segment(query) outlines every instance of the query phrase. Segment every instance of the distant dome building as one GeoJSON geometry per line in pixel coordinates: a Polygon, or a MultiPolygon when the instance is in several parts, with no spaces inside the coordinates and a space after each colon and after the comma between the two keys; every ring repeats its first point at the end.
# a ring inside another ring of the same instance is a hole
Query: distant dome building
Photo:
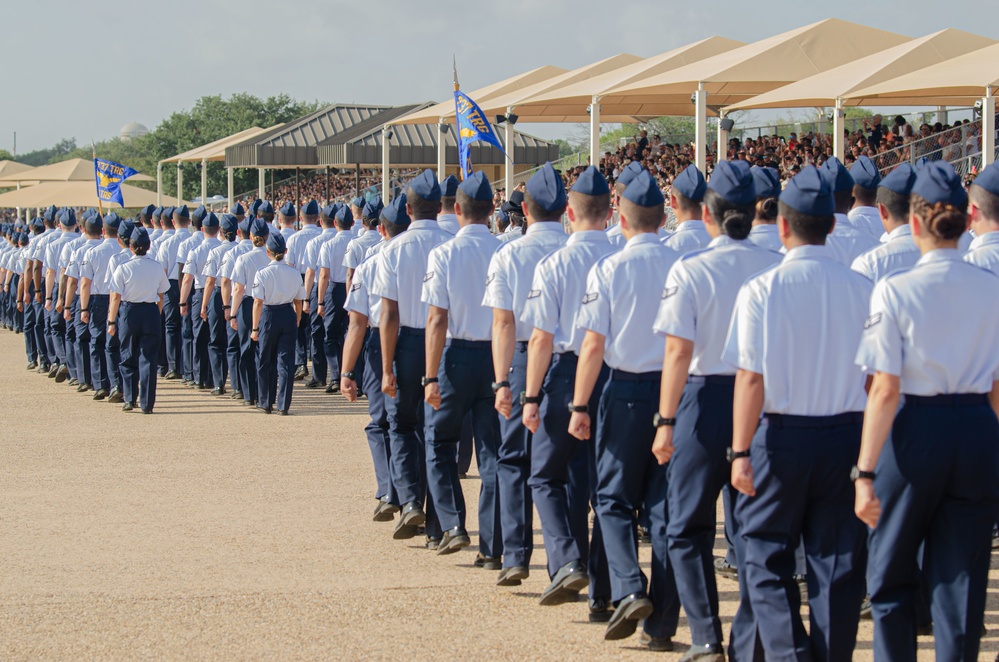
{"type": "Polygon", "coordinates": [[[146,135],[149,133],[149,129],[141,123],[135,122],[131,122],[122,127],[120,134],[120,139],[126,142],[134,138],[138,138],[146,135]]]}

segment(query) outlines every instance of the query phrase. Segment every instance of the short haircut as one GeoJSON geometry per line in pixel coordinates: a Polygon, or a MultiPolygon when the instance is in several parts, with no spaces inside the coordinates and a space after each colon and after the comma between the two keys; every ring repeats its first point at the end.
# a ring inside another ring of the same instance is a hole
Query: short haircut
{"type": "Polygon", "coordinates": [[[322,226],[325,228],[331,228],[335,227],[336,223],[335,217],[331,217],[323,213],[320,217],[322,226]]]}
{"type": "Polygon", "coordinates": [[[524,201],[527,207],[528,215],[537,221],[556,221],[560,219],[565,210],[565,206],[553,211],[548,211],[541,207],[534,199],[529,192],[524,191],[524,201]]]}
{"type": "Polygon", "coordinates": [[[462,216],[474,222],[482,222],[487,221],[494,208],[492,200],[483,201],[474,199],[462,190],[458,190],[456,195],[455,200],[461,208],[462,216]]]}
{"type": "Polygon", "coordinates": [[[610,206],[610,192],[600,195],[591,195],[578,192],[570,191],[568,197],[569,205],[579,220],[587,222],[597,222],[604,221],[607,217],[610,206]]]}
{"type": "Polygon", "coordinates": [[[412,187],[408,187],[407,194],[407,203],[413,211],[413,220],[435,220],[441,207],[439,201],[429,201],[424,199],[415,193],[412,187]]]}
{"type": "Polygon", "coordinates": [[[454,206],[458,196],[455,196],[442,196],[441,201],[442,209],[443,213],[454,213],[454,206]]]}
{"type": "Polygon", "coordinates": [[[686,214],[695,214],[700,217],[701,213],[701,202],[690,199],[680,193],[674,188],[671,193],[673,197],[677,200],[677,204],[680,210],[686,214]]]}
{"type": "Polygon", "coordinates": [[[981,212],[985,219],[994,222],[999,222],[999,197],[980,186],[972,184],[969,191],[969,198],[981,212]]]}
{"type": "Polygon", "coordinates": [[[909,218],[910,196],[884,187],[880,187],[877,191],[876,202],[882,205],[887,209],[889,217],[895,222],[908,223],[909,218]]]}
{"type": "Polygon", "coordinates": [[[312,224],[312,225],[316,224],[320,216],[316,214],[303,214],[304,221],[308,224],[312,224]]]}
{"type": "Polygon", "coordinates": [[[622,198],[620,202],[620,214],[626,218],[628,226],[638,231],[648,232],[655,231],[662,225],[665,217],[665,210],[659,206],[653,207],[643,207],[636,204],[626,198],[622,198]]]}
{"type": "Polygon", "coordinates": [[[836,212],[845,214],[848,213],[853,205],[854,195],[853,190],[849,189],[833,194],[835,210],[836,212]]]}
{"type": "Polygon", "coordinates": [[[853,189],[853,195],[857,203],[863,206],[874,206],[877,198],[877,191],[874,189],[870,189],[855,185],[853,189]]]}
{"type": "Polygon", "coordinates": [[[816,245],[824,245],[829,234],[833,229],[835,222],[835,214],[823,215],[812,215],[801,212],[789,206],[784,201],[779,201],[779,215],[786,219],[793,235],[809,244],[816,245]]]}
{"type": "Polygon", "coordinates": [[[396,236],[407,230],[410,224],[403,225],[399,225],[387,220],[383,216],[380,220],[381,225],[385,228],[386,234],[391,238],[396,236]]]}
{"type": "Polygon", "coordinates": [[[273,222],[275,216],[274,212],[263,212],[259,214],[259,217],[269,224],[273,222]]]}

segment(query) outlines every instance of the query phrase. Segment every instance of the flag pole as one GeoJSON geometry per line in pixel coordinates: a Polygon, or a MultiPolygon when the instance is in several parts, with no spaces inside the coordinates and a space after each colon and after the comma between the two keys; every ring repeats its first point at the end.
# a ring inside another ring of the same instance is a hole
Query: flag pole
{"type": "MultiPolygon", "coordinates": [[[[92,145],[93,155],[95,170],[95,186],[98,184],[97,179],[98,173],[97,169],[97,165],[96,146],[92,139],[92,145]]],[[[97,195],[99,207],[99,212],[102,218],[104,215],[102,202],[101,198],[99,194],[99,186],[98,189],[98,195],[97,195]]]]}

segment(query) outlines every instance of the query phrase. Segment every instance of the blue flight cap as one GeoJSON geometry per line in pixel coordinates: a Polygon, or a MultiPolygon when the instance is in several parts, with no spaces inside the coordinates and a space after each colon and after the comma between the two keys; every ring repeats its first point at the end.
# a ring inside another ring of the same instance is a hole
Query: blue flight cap
{"type": "Polygon", "coordinates": [[[509,202],[518,212],[521,211],[522,205],[524,201],[524,193],[521,191],[515,191],[510,194],[509,198],[509,202]]]}
{"type": "Polygon", "coordinates": [[[56,209],[55,205],[51,206],[43,212],[43,221],[54,222],[55,220],[56,209]]]}
{"type": "Polygon", "coordinates": [[[141,209],[139,213],[147,217],[152,218],[154,214],[158,208],[154,205],[151,204],[141,209]]]}
{"type": "Polygon", "coordinates": [[[248,234],[250,230],[250,217],[247,217],[240,221],[238,225],[238,229],[241,233],[248,234]]]}
{"type": "Polygon", "coordinates": [[[84,222],[89,219],[92,215],[96,213],[93,209],[88,209],[83,211],[80,218],[84,222]]]}
{"type": "Polygon", "coordinates": [[[138,226],[132,230],[129,240],[130,245],[134,248],[149,247],[150,243],[150,240],[148,232],[144,227],[138,226]]]}
{"type": "Polygon", "coordinates": [[[250,216],[256,216],[259,212],[260,208],[263,204],[262,200],[258,198],[254,200],[254,202],[250,204],[249,211],[250,216]]]}
{"type": "Polygon", "coordinates": [[[353,225],[353,214],[350,206],[341,204],[334,213],[334,217],[338,223],[344,224],[353,225]]]}
{"type": "Polygon", "coordinates": [[[245,215],[245,210],[241,204],[242,203],[237,203],[231,208],[229,213],[233,214],[235,216],[245,215]]]}
{"type": "Polygon", "coordinates": [[[581,173],[570,190],[573,192],[591,196],[599,196],[609,194],[610,190],[606,179],[595,166],[591,165],[581,173]]]}
{"type": "Polygon", "coordinates": [[[751,167],[747,161],[740,160],[730,161],[720,161],[712,172],[712,176],[707,188],[718,194],[731,204],[742,205],[754,203],[756,198],[756,189],[751,167]]]}
{"type": "Polygon", "coordinates": [[[217,215],[213,212],[208,212],[207,216],[203,220],[203,224],[202,222],[204,228],[216,228],[220,226],[220,221],[217,215]]]}
{"type": "Polygon", "coordinates": [[[191,215],[191,218],[202,221],[207,217],[208,211],[202,203],[191,215]]]}
{"type": "Polygon", "coordinates": [[[103,230],[103,219],[99,213],[94,213],[86,222],[87,230],[91,232],[95,232],[103,230]]]}
{"type": "Polygon", "coordinates": [[[122,219],[114,212],[110,212],[104,219],[104,225],[113,229],[117,230],[120,226],[122,219]]]}
{"type": "MultiPolygon", "coordinates": [[[[478,201],[492,201],[493,197],[493,192],[490,184],[484,172],[477,171],[456,186],[455,193],[459,190],[472,199],[478,201]]],[[[452,175],[448,178],[454,179],[452,175]]]]}
{"type": "Polygon", "coordinates": [[[364,197],[359,196],[351,199],[351,205],[359,209],[363,209],[364,205],[365,205],[365,201],[364,197]]]}
{"type": "Polygon", "coordinates": [[[829,216],[834,214],[835,208],[833,194],[826,177],[814,166],[808,165],[792,178],[788,182],[780,197],[781,202],[802,213],[814,216],[829,216]]]}
{"type": "Polygon", "coordinates": [[[999,196],[999,164],[993,163],[983,169],[976,177],[972,185],[980,187],[990,194],[999,196]]]}
{"type": "Polygon", "coordinates": [[[911,191],[916,179],[916,172],[912,166],[908,163],[902,163],[894,169],[880,181],[879,187],[887,189],[906,196],[910,195],[911,191]]]}
{"type": "Polygon", "coordinates": [[[325,207],[321,210],[322,215],[329,219],[334,219],[336,213],[337,207],[335,203],[329,205],[325,207]]]}
{"type": "Polygon", "coordinates": [[[370,219],[379,217],[383,206],[380,196],[376,196],[365,203],[362,212],[363,216],[370,219]]]}
{"type": "Polygon", "coordinates": [[[550,162],[546,162],[527,182],[526,189],[536,204],[548,213],[560,212],[566,205],[567,200],[565,188],[563,181],[550,162]]]}
{"type": "Polygon", "coordinates": [[[409,187],[415,195],[426,201],[439,201],[441,197],[441,189],[436,177],[431,170],[426,169],[409,182],[409,187]]]}
{"type": "Polygon", "coordinates": [[[280,209],[280,215],[287,217],[296,217],[296,210],[294,204],[290,202],[286,202],[280,209]]]}
{"type": "Polygon", "coordinates": [[[855,185],[865,189],[872,190],[876,189],[881,181],[881,177],[879,172],[873,161],[866,155],[861,155],[851,167],[849,171],[854,181],[855,185]]]}
{"type": "Polygon", "coordinates": [[[917,159],[914,164],[914,168],[917,173],[923,169],[929,162],[928,157],[922,157],[917,159]]]}
{"type": "Polygon", "coordinates": [[[167,206],[162,209],[161,219],[168,220],[172,219],[174,212],[175,208],[171,206],[167,206]]]}
{"type": "Polygon", "coordinates": [[[855,183],[853,178],[850,173],[836,157],[831,157],[825,161],[822,167],[822,173],[826,180],[833,194],[840,193],[846,191],[852,191],[855,183]]]}
{"type": "Polygon", "coordinates": [[[164,210],[164,208],[160,206],[156,206],[150,216],[152,218],[160,218],[164,210]]]}
{"type": "Polygon", "coordinates": [[[406,210],[407,198],[405,194],[401,194],[393,199],[381,212],[381,218],[388,222],[398,226],[409,226],[411,219],[406,210]]]}
{"type": "Polygon", "coordinates": [[[190,218],[190,213],[188,208],[186,204],[174,209],[172,215],[176,217],[183,218],[190,218]]]}
{"type": "Polygon", "coordinates": [[[252,237],[266,237],[270,232],[268,224],[262,218],[256,218],[249,224],[249,231],[252,237]]]}
{"type": "Polygon", "coordinates": [[[315,216],[319,214],[320,210],[317,200],[312,200],[302,207],[302,214],[306,216],[315,216]]]}
{"type": "Polygon", "coordinates": [[[926,164],[923,169],[918,171],[911,193],[920,196],[930,204],[945,203],[957,207],[964,205],[967,200],[967,194],[964,189],[960,178],[949,163],[942,161],[931,161],[926,164]]]}
{"type": "Polygon", "coordinates": [[[627,165],[618,177],[616,183],[627,187],[636,176],[641,173],[644,169],[638,161],[633,161],[627,165]]]}
{"type": "Polygon", "coordinates": [[[128,242],[136,226],[132,221],[127,219],[122,221],[118,228],[118,237],[125,242],[128,242]]]}
{"type": "Polygon", "coordinates": [[[780,178],[778,172],[775,168],[757,166],[753,166],[751,169],[753,175],[756,197],[761,198],[779,197],[781,192],[780,178]]]}
{"type": "Polygon", "coordinates": [[[75,212],[72,208],[65,208],[60,214],[59,219],[62,225],[69,227],[75,226],[77,221],[76,217],[75,212]]]}
{"type": "Polygon", "coordinates": [[[260,204],[257,214],[273,214],[274,210],[273,206],[270,201],[265,201],[260,204]]]}
{"type": "Polygon", "coordinates": [[[447,197],[455,197],[459,186],[459,181],[454,175],[448,175],[445,179],[440,182],[440,187],[442,196],[447,197]]]}
{"type": "Polygon", "coordinates": [[[707,189],[707,185],[703,175],[695,165],[691,164],[676,176],[672,184],[673,190],[685,198],[693,202],[701,202],[707,189]]]}
{"type": "Polygon", "coordinates": [[[236,232],[240,222],[234,214],[230,213],[226,213],[222,215],[220,223],[221,231],[227,234],[236,232]]]}
{"type": "Polygon", "coordinates": [[[20,234],[18,244],[22,246],[27,246],[30,242],[30,238],[27,233],[20,234]]]}
{"type": "Polygon", "coordinates": [[[504,211],[500,210],[496,212],[497,218],[505,222],[509,223],[510,219],[510,214],[504,211]]]}
{"type": "Polygon", "coordinates": [[[44,223],[42,218],[38,217],[34,217],[30,223],[30,229],[44,229],[44,223]]]}
{"type": "Polygon", "coordinates": [[[271,233],[268,237],[266,244],[268,250],[275,254],[285,253],[287,248],[284,236],[280,233],[271,233]]]}
{"type": "Polygon", "coordinates": [[[635,177],[622,194],[622,197],[641,207],[651,208],[652,207],[658,207],[662,208],[665,203],[665,199],[659,186],[648,171],[644,171],[635,177]]]}

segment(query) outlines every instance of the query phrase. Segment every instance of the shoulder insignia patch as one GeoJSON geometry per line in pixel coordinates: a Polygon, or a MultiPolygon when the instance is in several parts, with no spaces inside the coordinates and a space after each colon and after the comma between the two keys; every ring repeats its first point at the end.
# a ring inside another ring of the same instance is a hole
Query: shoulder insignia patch
{"type": "Polygon", "coordinates": [[[434,270],[429,272],[427,272],[424,278],[424,282],[426,282],[434,278],[435,274],[434,270]]]}
{"type": "Polygon", "coordinates": [[[598,299],[598,293],[586,293],[582,300],[582,304],[588,304],[598,299]]]}
{"type": "Polygon", "coordinates": [[[528,294],[527,299],[531,299],[540,297],[541,293],[541,290],[531,290],[528,294]]]}
{"type": "Polygon", "coordinates": [[[362,284],[358,283],[352,283],[351,286],[351,292],[356,291],[360,289],[362,284]]]}
{"type": "Polygon", "coordinates": [[[496,274],[495,273],[491,273],[487,275],[486,284],[487,286],[492,283],[495,279],[496,274]]]}
{"type": "Polygon", "coordinates": [[[664,300],[669,298],[675,295],[678,291],[678,286],[675,286],[665,288],[661,298],[664,300]]]}
{"type": "Polygon", "coordinates": [[[882,313],[877,313],[870,316],[865,322],[864,329],[869,329],[875,326],[881,322],[882,318],[882,313]]]}

